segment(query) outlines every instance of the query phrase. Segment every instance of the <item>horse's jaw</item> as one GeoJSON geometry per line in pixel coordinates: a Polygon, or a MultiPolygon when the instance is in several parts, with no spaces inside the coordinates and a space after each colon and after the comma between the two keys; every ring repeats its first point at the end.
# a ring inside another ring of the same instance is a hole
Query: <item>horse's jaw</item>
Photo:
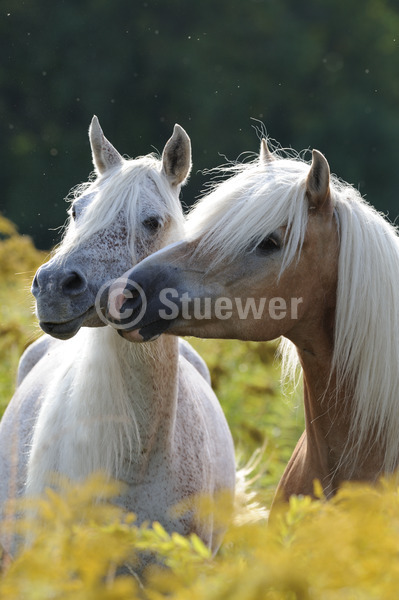
{"type": "Polygon", "coordinates": [[[147,342],[151,342],[156,340],[171,327],[171,322],[165,323],[165,321],[157,321],[144,327],[139,330],[130,330],[132,331],[118,329],[118,333],[125,339],[131,342],[140,343],[147,342]]]}
{"type": "Polygon", "coordinates": [[[39,313],[38,315],[40,328],[46,333],[57,339],[64,340],[70,339],[79,331],[82,326],[94,327],[105,326],[105,323],[100,320],[97,314],[94,306],[92,306],[82,314],[79,316],[69,320],[57,321],[48,321],[43,319],[39,313]]]}

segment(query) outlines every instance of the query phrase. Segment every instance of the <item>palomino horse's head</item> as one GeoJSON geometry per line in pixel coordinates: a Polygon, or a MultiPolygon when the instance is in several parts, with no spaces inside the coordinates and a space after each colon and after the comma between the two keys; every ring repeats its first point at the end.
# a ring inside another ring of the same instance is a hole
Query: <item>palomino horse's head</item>
{"type": "Polygon", "coordinates": [[[60,339],[68,339],[77,333],[81,326],[101,327],[104,323],[95,309],[96,297],[101,289],[106,287],[106,282],[120,275],[150,254],[182,236],[183,217],[179,199],[180,186],[187,179],[191,166],[191,146],[189,137],[180,126],[176,125],[172,136],[165,146],[161,160],[149,155],[133,160],[125,160],[104,136],[97,119],[93,117],[89,132],[93,161],[97,176],[94,181],[81,186],[70,209],[70,219],[63,241],[51,260],[40,267],[33,281],[32,292],[36,299],[37,313],[42,330],[60,339]]]}
{"type": "MultiPolygon", "coordinates": [[[[302,335],[321,311],[333,310],[336,296],[338,244],[337,224],[330,192],[330,175],[328,163],[321,153],[314,151],[311,166],[299,159],[278,158],[271,154],[263,139],[259,158],[252,163],[234,167],[235,174],[214,188],[212,192],[200,200],[189,216],[185,240],[155,254],[125,275],[141,287],[147,297],[147,312],[132,332],[122,334],[129,339],[149,339],[164,330],[178,335],[259,340],[270,340],[282,335],[295,339],[302,335]]],[[[127,301],[132,307],[138,298],[127,301]]],[[[111,313],[115,314],[115,307],[110,307],[111,313]]]]}

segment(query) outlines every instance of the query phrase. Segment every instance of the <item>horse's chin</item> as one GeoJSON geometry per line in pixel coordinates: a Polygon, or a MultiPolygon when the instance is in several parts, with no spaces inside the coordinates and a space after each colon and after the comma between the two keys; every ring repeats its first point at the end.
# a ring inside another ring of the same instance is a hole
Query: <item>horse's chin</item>
{"type": "Polygon", "coordinates": [[[40,320],[39,324],[42,330],[56,339],[65,340],[72,338],[79,331],[82,326],[94,327],[99,326],[103,326],[104,324],[97,316],[94,307],[91,307],[81,315],[70,320],[59,322],[51,322],[40,320]]]}
{"type": "Polygon", "coordinates": [[[66,340],[72,338],[79,330],[82,324],[75,324],[75,320],[67,322],[62,323],[58,323],[44,322],[40,321],[39,324],[42,330],[46,333],[57,339],[66,340]]]}
{"type": "Polygon", "coordinates": [[[140,327],[137,329],[128,331],[123,329],[118,329],[118,333],[127,340],[135,343],[139,342],[147,342],[156,340],[161,334],[166,332],[171,326],[174,320],[163,320],[161,319],[159,320],[140,327]]]}

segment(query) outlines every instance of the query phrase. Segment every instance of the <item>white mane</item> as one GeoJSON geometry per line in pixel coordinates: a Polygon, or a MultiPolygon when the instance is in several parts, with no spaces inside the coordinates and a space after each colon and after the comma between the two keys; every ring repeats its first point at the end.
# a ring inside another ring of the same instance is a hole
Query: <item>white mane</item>
{"type": "MultiPolygon", "coordinates": [[[[369,447],[372,452],[373,442],[385,448],[385,459],[380,471],[391,472],[396,468],[399,458],[399,240],[396,229],[385,220],[375,209],[365,202],[354,188],[332,176],[331,181],[331,193],[339,228],[340,244],[334,353],[331,372],[336,371],[338,386],[344,384],[353,390],[354,411],[347,453],[348,464],[357,459],[361,448],[369,447]]],[[[305,189],[309,165],[297,157],[288,156],[266,163],[260,160],[227,169],[238,174],[213,188],[212,192],[200,200],[187,219],[187,235],[190,240],[202,236],[197,252],[213,256],[212,267],[223,261],[234,259],[257,245],[259,241],[279,227],[287,224],[288,240],[285,246],[281,272],[300,254],[307,227],[308,211],[305,189]]],[[[291,344],[286,341],[282,344],[285,363],[292,366],[291,344]]]]}
{"type": "Polygon", "coordinates": [[[183,215],[179,204],[176,200],[166,179],[161,173],[162,165],[161,161],[152,155],[148,155],[134,159],[123,160],[122,164],[108,171],[93,182],[84,184],[77,187],[74,193],[74,198],[93,195],[93,199],[85,211],[78,225],[70,218],[67,227],[64,238],[58,252],[66,253],[90,238],[96,233],[109,227],[124,208],[130,231],[130,247],[133,259],[135,257],[135,241],[134,236],[139,233],[138,221],[143,205],[142,196],[151,184],[156,187],[164,203],[164,211],[178,226],[183,227],[183,215]]]}
{"type": "MultiPolygon", "coordinates": [[[[42,457],[40,466],[45,471],[51,472],[55,471],[53,460],[63,461],[63,472],[72,478],[75,474],[71,470],[76,464],[79,475],[84,478],[99,470],[117,476],[121,471],[124,460],[133,461],[139,455],[141,444],[139,429],[140,415],[136,412],[141,405],[140,396],[144,394],[139,376],[132,372],[131,363],[140,364],[153,349],[139,347],[134,344],[125,343],[111,327],[102,328],[82,328],[74,338],[64,342],[58,349],[59,355],[59,366],[53,387],[46,396],[46,410],[41,413],[37,425],[35,435],[39,438],[42,431],[54,430],[54,439],[49,440],[54,446],[54,453],[47,456],[49,464],[42,457]],[[68,431],[64,445],[59,446],[58,436],[61,431],[68,431]],[[60,401],[66,409],[60,412],[59,407],[60,401]],[[126,373],[130,373],[131,377],[127,385],[126,373]],[[134,389],[135,401],[131,400],[134,389]],[[51,429],[49,424],[57,425],[51,429]]],[[[35,481],[29,481],[30,488],[34,489],[35,481]]]]}
{"type": "Polygon", "coordinates": [[[353,450],[355,455],[368,444],[372,453],[373,442],[385,448],[385,458],[381,470],[390,473],[397,467],[399,456],[399,252],[399,240],[396,229],[391,225],[373,208],[365,202],[353,188],[342,186],[334,195],[340,228],[340,245],[333,369],[336,368],[338,381],[347,381],[354,390],[354,417],[351,434],[358,444],[353,450]],[[371,435],[375,437],[371,440],[366,437],[371,435]]]}
{"type": "Polygon", "coordinates": [[[230,259],[233,261],[235,257],[250,249],[254,250],[261,240],[282,225],[287,225],[290,230],[290,235],[285,251],[282,267],[282,271],[288,266],[301,249],[307,224],[307,204],[305,198],[306,177],[309,167],[302,161],[292,158],[270,161],[266,164],[260,160],[227,168],[226,173],[236,172],[235,176],[214,187],[213,191],[200,200],[188,216],[186,223],[186,234],[188,239],[202,238],[197,252],[213,256],[211,267],[230,259]]]}

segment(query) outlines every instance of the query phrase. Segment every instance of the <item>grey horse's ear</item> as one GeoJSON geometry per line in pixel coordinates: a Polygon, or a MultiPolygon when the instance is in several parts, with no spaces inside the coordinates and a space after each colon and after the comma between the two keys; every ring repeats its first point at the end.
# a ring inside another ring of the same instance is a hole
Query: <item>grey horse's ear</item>
{"type": "Polygon", "coordinates": [[[320,208],[323,205],[328,201],[330,196],[329,192],[330,172],[329,164],[323,154],[317,150],[313,150],[312,155],[312,164],[306,180],[306,192],[309,204],[309,208],[314,209],[320,208]]]}
{"type": "Polygon", "coordinates": [[[266,138],[262,138],[260,146],[260,152],[259,157],[261,162],[266,163],[271,161],[274,160],[274,157],[270,151],[267,142],[266,138]]]}
{"type": "Polygon", "coordinates": [[[123,162],[123,158],[119,153],[104,135],[99,123],[98,118],[94,115],[91,122],[89,130],[89,138],[91,147],[93,163],[96,170],[97,174],[101,175],[111,168],[123,162]]]}
{"type": "Polygon", "coordinates": [[[175,124],[172,136],[167,142],[162,153],[162,170],[173,186],[178,186],[187,180],[192,166],[191,155],[191,142],[189,136],[180,125],[175,124]]]}

